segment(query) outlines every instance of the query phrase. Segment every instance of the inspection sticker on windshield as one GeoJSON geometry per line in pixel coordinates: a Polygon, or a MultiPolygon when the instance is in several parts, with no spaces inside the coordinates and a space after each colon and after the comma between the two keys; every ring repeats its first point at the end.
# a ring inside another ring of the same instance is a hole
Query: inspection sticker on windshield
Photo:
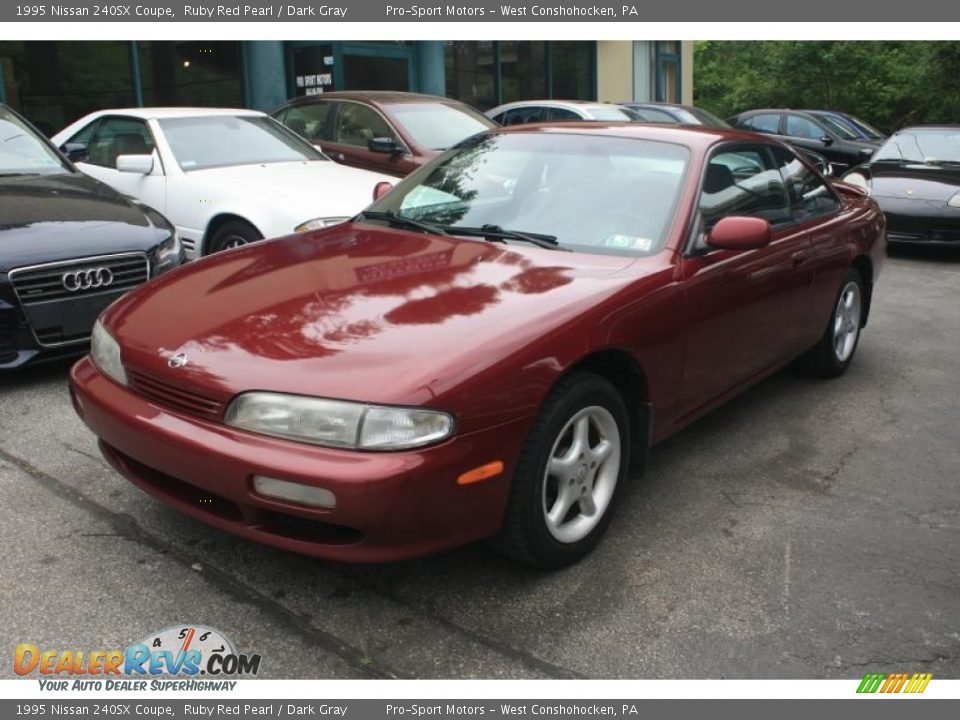
{"type": "Polygon", "coordinates": [[[618,234],[610,234],[604,240],[604,245],[610,247],[648,251],[652,249],[654,245],[654,241],[648,238],[618,234]]]}

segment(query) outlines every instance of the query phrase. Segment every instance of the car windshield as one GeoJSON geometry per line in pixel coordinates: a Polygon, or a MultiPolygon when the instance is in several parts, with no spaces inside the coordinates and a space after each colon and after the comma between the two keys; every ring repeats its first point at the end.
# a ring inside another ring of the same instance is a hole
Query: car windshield
{"type": "Polygon", "coordinates": [[[893,160],[932,164],[943,163],[960,163],[960,129],[916,129],[902,130],[890,137],[874,156],[873,161],[893,160]]]}
{"type": "Polygon", "coordinates": [[[627,109],[636,116],[638,120],[646,122],[667,123],[676,124],[680,122],[678,119],[661,110],[647,107],[628,107],[627,109]]]}
{"type": "Polygon", "coordinates": [[[700,124],[711,127],[723,128],[727,128],[731,127],[728,123],[708,111],[701,108],[692,107],[681,109],[684,114],[688,114],[693,117],[692,123],[700,124]]]}
{"type": "Polygon", "coordinates": [[[818,119],[826,125],[831,130],[842,139],[851,140],[855,140],[859,139],[858,134],[851,129],[843,120],[830,115],[817,115],[818,119]]]}
{"type": "Polygon", "coordinates": [[[627,109],[614,106],[594,106],[585,109],[591,118],[597,121],[633,121],[639,119],[639,116],[633,113],[627,109]]]}
{"type": "Polygon", "coordinates": [[[229,166],[304,161],[326,161],[326,157],[307,142],[301,139],[272,119],[264,116],[209,115],[205,116],[160,119],[159,123],[169,146],[181,169],[187,171],[229,166]]]}
{"type": "Polygon", "coordinates": [[[494,122],[474,110],[436,102],[425,102],[421,103],[398,103],[386,106],[390,113],[419,146],[434,150],[445,150],[471,136],[496,126],[494,122]]]}
{"type": "Polygon", "coordinates": [[[874,127],[856,117],[847,115],[841,116],[857,128],[870,139],[885,139],[886,136],[874,127]]]}
{"type": "Polygon", "coordinates": [[[370,209],[435,225],[456,236],[458,227],[475,229],[490,228],[555,238],[560,248],[592,253],[638,255],[655,253],[664,247],[690,157],[686,147],[669,143],[619,137],[552,132],[548,133],[489,134],[471,141],[412,174],[370,209]]]}
{"type": "Polygon", "coordinates": [[[0,107],[0,176],[43,175],[64,174],[69,172],[59,155],[50,147],[26,124],[16,115],[4,107],[0,107]]]}

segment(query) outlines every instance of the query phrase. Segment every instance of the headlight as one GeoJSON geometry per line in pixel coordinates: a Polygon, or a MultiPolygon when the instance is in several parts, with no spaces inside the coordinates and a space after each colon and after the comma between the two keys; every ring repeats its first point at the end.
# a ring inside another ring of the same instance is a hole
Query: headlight
{"type": "Polygon", "coordinates": [[[94,325],[91,340],[91,357],[96,366],[106,375],[122,385],[127,385],[127,377],[122,363],[120,346],[105,328],[99,318],[94,325]]]}
{"type": "Polygon", "coordinates": [[[948,202],[948,206],[956,208],[960,208],[960,192],[958,192],[950,198],[948,202]]]}
{"type": "Polygon", "coordinates": [[[401,408],[266,392],[251,392],[239,396],[232,401],[225,414],[225,424],[238,428],[297,441],[326,446],[368,450],[398,450],[424,446],[449,437],[453,431],[453,418],[446,413],[418,408],[401,408]]]}
{"type": "Polygon", "coordinates": [[[159,246],[157,252],[157,257],[156,274],[159,274],[179,264],[181,260],[182,248],[180,240],[176,231],[172,229],[170,237],[159,246]]]}
{"type": "Polygon", "coordinates": [[[863,189],[869,194],[871,190],[871,182],[863,173],[855,172],[847,175],[842,178],[843,181],[855,186],[863,189]]]}
{"type": "Polygon", "coordinates": [[[342,217],[337,217],[315,218],[304,222],[296,226],[293,230],[298,233],[318,230],[344,222],[350,219],[349,215],[342,217]]]}

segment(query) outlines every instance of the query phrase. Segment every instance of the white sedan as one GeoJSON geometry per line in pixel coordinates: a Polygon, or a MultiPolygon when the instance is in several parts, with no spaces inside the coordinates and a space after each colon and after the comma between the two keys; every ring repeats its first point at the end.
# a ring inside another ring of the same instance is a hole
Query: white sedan
{"type": "Polygon", "coordinates": [[[394,183],[396,178],[338,164],[265,114],[249,110],[189,108],[140,108],[99,111],[85,116],[51,138],[82,171],[164,213],[175,225],[189,257],[193,258],[258,240],[329,226],[353,216],[371,203],[379,182],[394,183]]]}

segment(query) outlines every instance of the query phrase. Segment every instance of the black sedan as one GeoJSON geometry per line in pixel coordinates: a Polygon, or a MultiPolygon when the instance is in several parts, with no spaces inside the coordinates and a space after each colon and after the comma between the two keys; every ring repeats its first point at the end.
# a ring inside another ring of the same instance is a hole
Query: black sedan
{"type": "Polygon", "coordinates": [[[185,256],[173,227],[161,214],[80,173],[29,123],[12,110],[0,104],[0,371],[22,367],[25,363],[84,353],[96,318],[107,305],[132,288],[182,263],[185,256]]]}
{"type": "Polygon", "coordinates": [[[801,150],[818,154],[826,158],[838,174],[869,159],[879,146],[879,141],[861,139],[851,130],[838,123],[830,124],[807,111],[772,109],[746,111],[727,120],[733,127],[781,136],[786,142],[801,150]]]}
{"type": "Polygon", "coordinates": [[[960,247],[960,126],[922,126],[903,129],[891,136],[869,162],[855,168],[844,176],[843,180],[867,189],[887,216],[888,240],[893,243],[942,244],[960,247]]]}

